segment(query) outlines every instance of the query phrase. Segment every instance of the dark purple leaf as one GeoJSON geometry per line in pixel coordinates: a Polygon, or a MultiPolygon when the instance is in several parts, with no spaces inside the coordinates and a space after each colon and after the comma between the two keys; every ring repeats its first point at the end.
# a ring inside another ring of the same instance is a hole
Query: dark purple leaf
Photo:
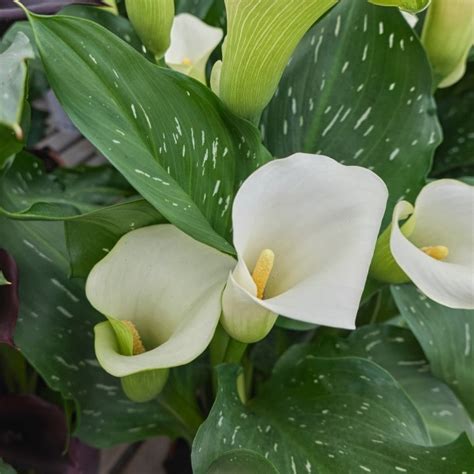
{"type": "Polygon", "coordinates": [[[83,444],[75,438],[71,439],[67,452],[68,430],[64,413],[60,408],[37,397],[28,395],[7,395],[0,397],[0,458],[17,469],[26,470],[34,470],[39,473],[56,474],[97,474],[99,455],[97,450],[83,444]]]}
{"type": "Polygon", "coordinates": [[[18,270],[15,262],[11,256],[4,250],[0,248],[0,269],[5,277],[11,284],[0,286],[0,343],[5,343],[13,346],[13,333],[15,328],[18,315],[19,304],[18,289],[18,270]]]}

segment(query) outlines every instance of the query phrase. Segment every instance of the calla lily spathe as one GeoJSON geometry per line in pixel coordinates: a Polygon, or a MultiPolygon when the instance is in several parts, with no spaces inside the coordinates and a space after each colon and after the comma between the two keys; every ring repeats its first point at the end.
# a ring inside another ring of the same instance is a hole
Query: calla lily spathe
{"type": "Polygon", "coordinates": [[[136,32],[147,49],[152,52],[157,59],[161,58],[170,45],[170,34],[173,22],[175,10],[174,0],[126,0],[125,3],[128,16],[136,32]]]}
{"type": "Polygon", "coordinates": [[[94,267],[87,279],[86,290],[87,297],[93,306],[110,320],[126,321],[132,324],[143,344],[145,352],[131,356],[120,354],[115,332],[109,321],[98,324],[95,329],[95,347],[97,357],[102,367],[113,376],[124,377],[143,372],[183,365],[195,359],[206,349],[214,334],[221,312],[221,296],[228,273],[234,266],[234,259],[194,240],[172,225],[164,224],[135,230],[122,237],[109,254],[94,267]]]}
{"type": "Polygon", "coordinates": [[[390,246],[394,259],[412,282],[431,299],[445,306],[462,309],[474,309],[474,187],[455,180],[446,179],[433,182],[425,187],[418,196],[414,207],[406,201],[399,202],[394,211],[390,240],[390,246]],[[400,222],[408,219],[400,230],[400,222]]]}
{"type": "Polygon", "coordinates": [[[229,277],[223,296],[223,315],[220,321],[228,333],[237,340],[248,343],[262,339],[270,330],[279,314],[300,321],[335,327],[353,329],[358,308],[387,200],[387,188],[379,177],[365,168],[343,165],[325,156],[297,154],[288,158],[270,162],[251,175],[237,193],[233,207],[234,244],[238,257],[238,263],[229,277]]]}
{"type": "Polygon", "coordinates": [[[463,77],[466,69],[466,64],[469,52],[474,44],[474,0],[432,0],[423,28],[422,41],[430,60],[437,85],[442,88],[451,86],[463,77]]]}
{"type": "Polygon", "coordinates": [[[219,44],[223,37],[223,32],[220,28],[212,27],[208,25],[198,18],[187,13],[183,13],[175,17],[171,32],[171,43],[169,48],[165,55],[165,61],[169,67],[194,78],[204,83],[206,82],[205,69],[210,56],[213,51],[219,44]]]}

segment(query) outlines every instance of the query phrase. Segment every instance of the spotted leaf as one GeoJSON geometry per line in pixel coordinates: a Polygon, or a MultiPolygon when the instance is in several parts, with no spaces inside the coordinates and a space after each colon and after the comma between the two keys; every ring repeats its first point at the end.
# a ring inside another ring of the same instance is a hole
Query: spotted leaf
{"type": "Polygon", "coordinates": [[[421,345],[431,365],[433,373],[448,384],[464,403],[472,418],[474,418],[474,379],[473,375],[474,359],[474,310],[458,310],[445,307],[430,300],[411,285],[393,287],[392,293],[402,316],[405,318],[421,345]]]}
{"type": "Polygon", "coordinates": [[[453,441],[464,431],[474,440],[474,426],[467,411],[453,391],[444,383],[434,376],[431,372],[429,363],[415,337],[408,329],[387,325],[371,325],[362,327],[345,339],[324,337],[320,346],[300,345],[300,354],[315,354],[327,356],[353,356],[365,358],[371,360],[387,370],[400,384],[415,404],[423,418],[429,431],[433,445],[445,444],[453,441]]]}
{"type": "Polygon", "coordinates": [[[122,392],[119,380],[107,374],[99,365],[94,354],[93,331],[95,324],[104,320],[89,304],[85,297],[82,279],[67,279],[68,263],[63,227],[61,222],[38,222],[11,220],[0,217],[0,241],[17,262],[21,280],[20,289],[20,311],[14,338],[16,344],[22,353],[41,375],[52,389],[60,391],[63,397],[74,401],[77,409],[77,424],[73,434],[88,444],[104,447],[124,442],[131,442],[160,434],[191,439],[200,422],[200,417],[194,403],[195,382],[206,378],[198,366],[173,370],[164,392],[157,400],[144,404],[134,404],[122,392]]]}
{"type": "Polygon", "coordinates": [[[420,41],[398,10],[371,5],[365,0],[342,0],[310,30],[294,54],[286,70],[276,95],[265,112],[262,124],[266,144],[275,156],[282,157],[301,151],[325,154],[347,165],[360,165],[374,170],[387,184],[391,195],[385,218],[387,223],[395,203],[402,197],[413,198],[420,189],[430,168],[434,150],[442,139],[431,92],[431,70],[420,41]]]}
{"type": "Polygon", "coordinates": [[[32,47],[27,36],[19,31],[10,47],[0,54],[0,169],[4,163],[5,160],[22,148],[24,141],[24,133],[22,121],[26,91],[27,68],[26,61],[34,56],[32,47]]]}
{"type": "Polygon", "coordinates": [[[466,74],[462,80],[449,88],[438,90],[436,96],[440,118],[444,134],[444,140],[436,152],[432,176],[437,178],[446,177],[458,178],[467,175],[474,175],[474,115],[472,111],[474,107],[474,59],[468,63],[466,74]]]}
{"type": "Polygon", "coordinates": [[[193,473],[204,474],[214,460],[231,451],[240,450],[252,451],[265,457],[281,474],[323,472],[333,473],[360,472],[384,473],[435,472],[441,474],[450,474],[454,472],[471,472],[474,468],[474,449],[464,434],[450,445],[434,448],[426,447],[429,438],[419,413],[400,385],[382,368],[370,361],[358,358],[321,358],[311,355],[300,357],[290,349],[278,363],[271,378],[256,397],[243,405],[237,393],[236,380],[238,369],[234,366],[221,366],[219,373],[220,384],[216,401],[208,418],[199,430],[193,446],[193,473]]]}
{"type": "Polygon", "coordinates": [[[203,85],[178,73],[154,65],[114,35],[100,26],[86,20],[64,16],[46,17],[30,15],[36,41],[51,85],[67,113],[78,128],[114,165],[140,194],[159,210],[165,218],[198,240],[230,253],[234,251],[226,239],[230,235],[232,199],[239,184],[251,171],[271,157],[261,144],[258,131],[249,123],[232,116],[214,94],[203,85]]]}

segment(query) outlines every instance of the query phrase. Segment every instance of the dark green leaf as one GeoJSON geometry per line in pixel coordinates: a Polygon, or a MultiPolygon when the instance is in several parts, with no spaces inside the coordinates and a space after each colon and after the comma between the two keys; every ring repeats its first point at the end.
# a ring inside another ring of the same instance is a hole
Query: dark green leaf
{"type": "Polygon", "coordinates": [[[10,466],[6,464],[0,459],[0,473],[3,474],[17,474],[17,472],[10,466]]]}
{"type": "Polygon", "coordinates": [[[94,264],[104,257],[122,235],[134,229],[165,221],[158,212],[143,199],[137,198],[115,204],[119,200],[130,195],[133,191],[115,170],[109,167],[68,169],[58,169],[51,173],[46,173],[42,161],[26,153],[20,153],[11,165],[4,170],[0,184],[0,213],[12,218],[23,220],[65,220],[67,246],[71,263],[71,274],[75,277],[86,277],[94,264]]]}
{"type": "Polygon", "coordinates": [[[198,0],[200,1],[192,0],[175,0],[176,9],[176,13],[189,13],[200,18],[204,19],[215,2],[215,0],[198,0]]]}
{"type": "Polygon", "coordinates": [[[430,363],[433,373],[448,384],[459,397],[474,419],[474,378],[473,374],[474,360],[474,310],[455,310],[438,304],[430,300],[411,285],[393,286],[393,295],[402,315],[407,321],[423,349],[430,363]]]}
{"type": "Polygon", "coordinates": [[[94,265],[106,255],[123,235],[132,230],[150,225],[165,222],[156,209],[142,199],[136,199],[104,208],[65,221],[66,236],[71,266],[71,273],[73,277],[86,277],[94,265]]]}
{"type": "Polygon", "coordinates": [[[463,79],[450,88],[444,89],[439,89],[436,95],[440,119],[444,134],[444,141],[436,152],[432,175],[437,178],[444,177],[458,177],[474,173],[474,116],[472,112],[474,108],[474,60],[467,64],[467,72],[463,79]]]}
{"type": "Polygon", "coordinates": [[[323,339],[323,347],[317,349],[313,346],[301,346],[301,354],[317,354],[329,356],[356,356],[369,359],[386,369],[401,385],[413,401],[423,417],[431,435],[434,444],[445,444],[453,441],[463,432],[467,433],[474,439],[474,427],[467,412],[450,388],[431,374],[429,364],[423,352],[414,336],[409,330],[392,326],[366,326],[352,333],[348,339],[323,339]]]}
{"type": "Polygon", "coordinates": [[[14,162],[3,170],[0,181],[0,214],[16,219],[49,220],[63,220],[77,215],[95,210],[101,206],[114,203],[134,192],[115,170],[109,167],[81,168],[74,170],[58,169],[51,173],[46,173],[42,161],[26,153],[21,153],[15,157],[14,162]]]}
{"type": "MultiPolygon", "coordinates": [[[[91,6],[79,5],[71,5],[61,10],[61,14],[71,16],[88,19],[104,27],[129,44],[135,49],[140,52],[146,54],[142,43],[138,36],[135,32],[130,22],[125,18],[123,16],[117,15],[105,10],[91,6]]],[[[152,59],[152,55],[147,56],[152,59]]]]}
{"type": "Polygon", "coordinates": [[[251,473],[266,474],[278,474],[278,472],[271,463],[262,456],[252,451],[237,450],[233,452],[231,451],[225,454],[215,461],[212,464],[207,471],[207,474],[247,474],[251,473]]]}
{"type": "Polygon", "coordinates": [[[68,265],[62,224],[58,222],[43,223],[8,220],[0,217],[0,242],[15,258],[21,275],[20,296],[20,314],[15,335],[15,342],[29,361],[43,377],[52,389],[60,391],[64,398],[74,400],[78,410],[78,423],[75,434],[87,443],[97,446],[108,446],[124,442],[130,442],[161,434],[191,438],[200,421],[194,401],[195,386],[188,383],[187,368],[173,370],[164,393],[155,401],[144,404],[134,404],[122,394],[119,380],[110,376],[99,367],[94,354],[93,339],[93,326],[104,318],[93,310],[85,298],[83,284],[80,280],[68,280],[65,276],[68,270],[68,265]]]}
{"type": "Polygon", "coordinates": [[[40,17],[32,15],[30,19],[50,83],[71,119],[82,132],[119,170],[142,196],[158,209],[165,218],[198,240],[230,253],[234,251],[225,238],[229,238],[231,223],[231,204],[238,185],[251,171],[269,159],[268,153],[261,144],[258,132],[252,125],[231,115],[216,97],[203,85],[178,73],[154,65],[111,33],[89,21],[67,17],[40,17]]]}
{"type": "Polygon", "coordinates": [[[262,122],[267,146],[275,156],[284,157],[296,152],[323,153],[347,165],[360,165],[374,170],[386,183],[391,193],[385,220],[390,218],[394,204],[402,197],[413,198],[421,188],[430,169],[433,153],[441,138],[440,130],[431,93],[431,70],[424,51],[417,37],[398,10],[374,6],[363,0],[342,0],[312,28],[298,47],[282,79],[277,94],[266,111],[262,122]]]}
{"type": "Polygon", "coordinates": [[[26,91],[27,68],[26,61],[34,56],[28,37],[22,33],[17,33],[14,41],[0,56],[0,169],[4,163],[5,160],[22,148],[24,139],[24,131],[22,127],[22,120],[26,91]]]}
{"type": "Polygon", "coordinates": [[[383,473],[410,472],[448,474],[456,472],[471,472],[474,468],[474,450],[464,435],[452,444],[441,447],[426,448],[429,438],[420,415],[401,387],[384,369],[367,360],[356,358],[318,358],[311,355],[300,358],[290,350],[279,362],[271,379],[256,398],[243,405],[237,393],[236,380],[238,369],[234,366],[221,366],[218,395],[209,417],[199,430],[193,446],[193,473],[198,474],[206,473],[210,465],[223,454],[240,449],[254,452],[266,458],[283,474],[320,472],[335,473],[364,472],[383,473]]]}

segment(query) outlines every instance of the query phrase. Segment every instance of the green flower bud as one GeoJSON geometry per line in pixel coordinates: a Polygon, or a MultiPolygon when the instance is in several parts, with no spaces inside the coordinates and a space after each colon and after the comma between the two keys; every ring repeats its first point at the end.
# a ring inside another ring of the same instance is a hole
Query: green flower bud
{"type": "MultiPolygon", "coordinates": [[[[168,380],[169,372],[168,368],[162,369],[153,369],[136,372],[121,378],[121,383],[123,390],[127,397],[133,401],[140,403],[150,401],[160,394],[168,380]]],[[[115,335],[116,352],[123,356],[132,357],[147,352],[136,327],[133,322],[114,319],[110,317],[108,323],[101,323],[98,327],[104,324],[110,325],[115,335]]],[[[100,338],[101,331],[96,329],[96,338],[100,338]]]]}
{"type": "Polygon", "coordinates": [[[122,389],[129,399],[138,403],[143,403],[154,399],[160,394],[168,379],[169,369],[157,369],[138,373],[123,377],[121,380],[122,389]]]}
{"type": "Polygon", "coordinates": [[[467,58],[474,41],[474,0],[433,0],[428,12],[422,35],[422,42],[426,50],[432,66],[437,86],[441,88],[450,86],[462,78],[465,72],[467,58]]]}
{"type": "Polygon", "coordinates": [[[385,283],[396,284],[408,283],[410,280],[406,273],[402,270],[393,257],[390,246],[390,241],[392,225],[389,225],[385,231],[381,235],[377,241],[375,252],[370,268],[369,274],[374,279],[385,283]]]}
{"type": "Polygon", "coordinates": [[[153,53],[157,59],[161,59],[170,45],[170,35],[173,22],[175,9],[173,0],[126,0],[126,8],[128,16],[141,40],[147,49],[153,53]]]}
{"type": "Polygon", "coordinates": [[[228,34],[225,43],[219,89],[220,96],[233,112],[244,118],[257,121],[261,113],[272,97],[290,57],[303,36],[313,24],[320,17],[336,4],[338,0],[225,0],[228,20],[228,34]]]}

